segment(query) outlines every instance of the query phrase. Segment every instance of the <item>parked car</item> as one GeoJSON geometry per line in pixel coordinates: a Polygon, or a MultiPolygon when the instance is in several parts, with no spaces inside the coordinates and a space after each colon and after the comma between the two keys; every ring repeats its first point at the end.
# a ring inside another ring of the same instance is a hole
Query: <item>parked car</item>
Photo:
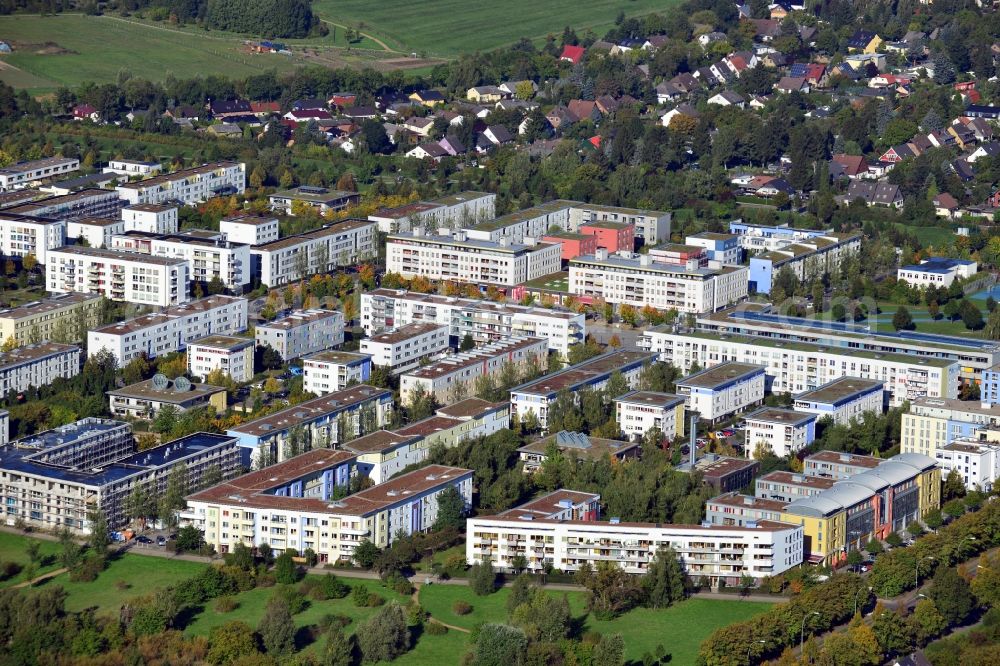
{"type": "Polygon", "coordinates": [[[165,537],[161,536],[157,538],[156,542],[158,546],[163,547],[166,545],[167,541],[165,537]]]}
{"type": "Polygon", "coordinates": [[[731,429],[726,429],[722,430],[722,432],[725,437],[729,437],[734,435],[735,431],[731,429]]]}
{"type": "Polygon", "coordinates": [[[147,545],[153,543],[153,540],[148,537],[144,536],[140,536],[136,538],[136,542],[147,545]]]}

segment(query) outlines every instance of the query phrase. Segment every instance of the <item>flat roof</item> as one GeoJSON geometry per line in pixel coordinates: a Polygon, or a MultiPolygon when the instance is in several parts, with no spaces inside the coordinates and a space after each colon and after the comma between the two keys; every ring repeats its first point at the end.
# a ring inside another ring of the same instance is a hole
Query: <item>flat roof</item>
{"type": "Polygon", "coordinates": [[[428,322],[413,322],[390,330],[377,333],[364,340],[380,344],[397,344],[427,334],[444,329],[446,333],[450,330],[448,324],[439,324],[428,322]]]}
{"type": "Polygon", "coordinates": [[[789,409],[784,409],[772,407],[764,407],[744,417],[745,421],[758,421],[776,424],[799,425],[814,421],[818,418],[816,414],[799,412],[789,409]]]}
{"type": "Polygon", "coordinates": [[[766,366],[730,361],[700,371],[677,381],[675,385],[713,389],[718,388],[744,378],[764,373],[766,366]]]}
{"type": "Polygon", "coordinates": [[[239,425],[229,431],[237,434],[260,437],[265,437],[313,420],[366,402],[384,397],[391,397],[391,391],[363,384],[354,386],[297,404],[274,413],[239,425]]]}
{"type": "Polygon", "coordinates": [[[874,468],[879,466],[885,460],[879,458],[846,452],[830,451],[821,451],[804,458],[804,462],[813,462],[833,464],[843,464],[861,467],[874,468]]]}
{"type": "Polygon", "coordinates": [[[208,384],[190,383],[190,389],[183,391],[178,391],[172,382],[168,388],[162,390],[155,387],[152,379],[119,388],[107,391],[107,395],[143,399],[172,404],[184,404],[194,401],[206,400],[213,395],[226,392],[225,388],[208,384]]]}
{"type": "Polygon", "coordinates": [[[444,236],[436,234],[425,234],[415,235],[411,232],[403,232],[389,235],[386,242],[399,242],[405,244],[433,244],[464,248],[471,248],[507,254],[517,254],[535,251],[553,245],[545,243],[538,243],[534,245],[523,244],[465,238],[461,240],[456,239],[452,236],[444,236]]]}
{"type": "Polygon", "coordinates": [[[465,421],[440,415],[434,415],[406,426],[395,431],[399,435],[410,437],[428,437],[439,432],[446,431],[464,424],[465,421]]]}
{"type": "Polygon", "coordinates": [[[214,172],[219,169],[231,168],[240,166],[240,163],[229,161],[221,161],[219,162],[209,163],[165,174],[161,174],[147,179],[131,183],[125,183],[117,187],[120,189],[141,190],[153,186],[185,179],[190,176],[201,175],[214,172]]]}
{"type": "Polygon", "coordinates": [[[851,377],[842,377],[815,389],[795,396],[795,400],[799,400],[837,405],[847,402],[859,396],[878,390],[884,390],[884,382],[851,377]]]}
{"type": "Polygon", "coordinates": [[[523,314],[563,319],[565,320],[583,318],[582,314],[558,308],[543,308],[539,306],[524,306],[517,304],[503,303],[467,298],[451,297],[415,292],[399,289],[378,288],[366,293],[373,297],[394,298],[434,305],[438,305],[472,309],[490,312],[494,314],[523,314]]]}
{"type": "Polygon", "coordinates": [[[268,490],[356,459],[356,455],[347,451],[322,448],[317,448],[303,453],[284,461],[232,479],[190,495],[188,499],[199,499],[203,501],[213,501],[209,499],[203,499],[203,496],[216,497],[240,493],[254,493],[268,490]]]}
{"type": "Polygon", "coordinates": [[[302,357],[303,362],[310,361],[318,363],[326,363],[350,365],[354,365],[371,360],[371,355],[367,354],[350,352],[335,350],[325,350],[302,357]]]}
{"type": "MultiPolygon", "coordinates": [[[[718,456],[711,458],[706,456],[696,461],[695,466],[695,471],[701,472],[704,479],[708,480],[721,478],[746,469],[759,466],[759,462],[755,460],[745,459],[723,456],[718,456]]],[[[690,471],[689,468],[683,471],[690,471]]]]}
{"type": "Polygon", "coordinates": [[[188,263],[186,259],[161,256],[141,253],[90,247],[76,246],[64,246],[48,252],[114,260],[127,261],[148,264],[156,264],[166,266],[184,265],[188,263]]]}
{"type": "MultiPolygon", "coordinates": [[[[704,532],[731,532],[742,533],[791,531],[801,529],[801,526],[790,523],[764,520],[756,521],[754,526],[704,525],[636,522],[616,521],[555,520],[547,519],[530,520],[530,524],[544,524],[573,526],[585,529],[589,528],[644,529],[678,530],[704,532]]],[[[526,521],[517,517],[495,516],[477,516],[476,521],[492,521],[508,523],[512,525],[524,525],[526,521]]]]}
{"type": "Polygon", "coordinates": [[[706,504],[714,504],[777,511],[781,511],[789,503],[771,499],[759,498],[752,495],[748,495],[742,494],[737,491],[732,491],[707,500],[706,504]]]}
{"type": "Polygon", "coordinates": [[[282,318],[266,323],[261,323],[256,326],[256,330],[266,330],[270,329],[279,330],[286,330],[301,327],[319,321],[332,318],[342,317],[341,313],[333,310],[317,309],[312,309],[308,310],[296,310],[282,318]]]}
{"type": "Polygon", "coordinates": [[[278,198],[295,199],[317,203],[325,203],[331,201],[355,197],[360,197],[359,193],[354,192],[323,188],[317,188],[309,186],[303,188],[302,186],[279,191],[270,195],[271,198],[278,198]]]}
{"type": "Polygon", "coordinates": [[[251,252],[268,252],[275,251],[289,247],[293,247],[310,240],[319,239],[363,227],[370,227],[375,226],[375,222],[366,220],[348,219],[341,222],[324,226],[319,229],[290,236],[252,247],[251,252]]]}
{"type": "Polygon", "coordinates": [[[446,195],[429,200],[427,203],[438,204],[445,206],[452,206],[474,200],[489,197],[495,197],[496,195],[492,193],[479,191],[468,190],[462,192],[446,195]]]}
{"type": "Polygon", "coordinates": [[[451,405],[445,406],[436,410],[437,414],[448,417],[462,420],[476,418],[495,411],[505,409],[509,409],[509,402],[499,402],[495,403],[476,397],[470,397],[451,405]]]}
{"type": "Polygon", "coordinates": [[[770,482],[819,490],[825,490],[832,487],[839,480],[830,478],[778,470],[758,477],[758,481],[770,482]]]}
{"type": "Polygon", "coordinates": [[[24,161],[9,165],[0,169],[0,174],[5,175],[14,175],[36,169],[73,163],[80,163],[77,158],[54,157],[42,158],[36,160],[24,161]]]}
{"type": "Polygon", "coordinates": [[[632,391],[614,399],[614,402],[618,402],[648,406],[657,406],[665,409],[686,402],[685,398],[674,394],[648,391],[632,391]]]}
{"type": "Polygon", "coordinates": [[[53,311],[91,301],[96,304],[102,297],[98,294],[75,292],[69,292],[64,294],[56,295],[43,300],[30,302],[16,307],[0,310],[0,319],[16,320],[30,318],[53,311]]]}
{"type": "Polygon", "coordinates": [[[247,302],[245,298],[223,295],[214,295],[175,306],[168,307],[156,313],[142,315],[132,319],[105,325],[91,330],[92,333],[97,333],[115,335],[123,335],[166,322],[177,318],[206,312],[212,309],[227,306],[239,301],[247,302]]]}
{"type": "Polygon", "coordinates": [[[688,268],[684,266],[656,261],[656,257],[651,255],[639,255],[627,257],[609,253],[606,258],[601,259],[594,255],[582,255],[570,260],[570,264],[583,265],[594,265],[609,268],[617,268],[684,276],[692,278],[706,278],[732,271],[745,269],[745,267],[705,268],[688,268]],[[642,264],[645,259],[649,263],[642,264]]]}
{"type": "Polygon", "coordinates": [[[999,446],[997,442],[981,442],[969,440],[956,440],[940,448],[944,450],[953,451],[978,455],[982,453],[986,450],[995,449],[999,446]]]}
{"type": "Polygon", "coordinates": [[[564,389],[568,389],[595,380],[604,375],[609,375],[615,371],[637,364],[653,361],[657,355],[652,353],[623,350],[615,350],[563,369],[511,389],[511,393],[530,393],[538,395],[553,395],[564,389]]]}
{"type": "Polygon", "coordinates": [[[717,240],[724,241],[738,239],[739,235],[728,233],[714,232],[708,231],[705,231],[688,235],[687,238],[695,238],[711,240],[717,240]]]}
{"type": "Polygon", "coordinates": [[[408,436],[385,430],[380,430],[343,443],[343,448],[359,455],[370,453],[385,452],[397,448],[402,445],[417,441],[416,437],[408,436]]]}
{"type": "Polygon", "coordinates": [[[253,339],[234,336],[220,335],[209,335],[198,339],[190,341],[187,345],[192,346],[196,345],[204,347],[208,347],[230,351],[243,349],[256,343],[253,339]]]}
{"type": "Polygon", "coordinates": [[[616,230],[624,230],[632,227],[632,224],[606,220],[595,220],[595,221],[580,223],[581,228],[585,227],[602,228],[616,230]]]}
{"type": "Polygon", "coordinates": [[[224,222],[230,224],[244,224],[254,226],[259,226],[269,224],[274,224],[278,223],[278,218],[270,216],[248,215],[241,215],[237,216],[224,218],[219,222],[224,222]]]}
{"type": "Polygon", "coordinates": [[[618,455],[641,447],[641,442],[630,442],[593,437],[579,433],[570,433],[560,432],[539,439],[520,447],[517,451],[525,453],[544,454],[550,443],[555,443],[560,450],[567,453],[574,452],[581,457],[589,459],[598,459],[606,455],[618,455]]]}
{"type": "Polygon", "coordinates": [[[0,369],[5,369],[38,361],[51,356],[75,351],[80,352],[81,348],[74,345],[48,342],[24,346],[7,352],[0,352],[0,369]]]}
{"type": "Polygon", "coordinates": [[[444,207],[440,204],[424,202],[414,202],[401,206],[381,209],[369,215],[369,219],[400,219],[444,207]]]}
{"type": "Polygon", "coordinates": [[[158,213],[165,212],[172,209],[176,209],[177,207],[173,205],[148,203],[142,203],[124,206],[123,210],[127,210],[143,212],[153,212],[158,213]]]}
{"type": "Polygon", "coordinates": [[[71,221],[70,224],[74,224],[93,227],[104,228],[119,225],[124,225],[124,220],[113,218],[87,217],[71,221]]]}
{"type": "Polygon", "coordinates": [[[556,514],[568,508],[565,503],[572,505],[586,504],[601,499],[599,494],[563,489],[558,489],[500,513],[495,517],[502,518],[515,518],[523,520],[540,519],[550,519],[556,514]]]}
{"type": "Polygon", "coordinates": [[[482,364],[486,360],[509,355],[522,350],[540,346],[547,356],[548,341],[544,338],[536,337],[512,336],[498,339],[479,347],[446,356],[425,366],[405,373],[406,376],[419,379],[432,379],[450,374],[471,366],[482,364]]]}

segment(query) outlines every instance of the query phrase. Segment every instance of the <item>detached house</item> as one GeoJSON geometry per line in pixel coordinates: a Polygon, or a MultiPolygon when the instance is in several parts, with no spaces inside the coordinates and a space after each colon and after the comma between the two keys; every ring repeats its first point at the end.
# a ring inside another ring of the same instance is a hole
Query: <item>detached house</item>
{"type": "Polygon", "coordinates": [[[858,29],[851,37],[848,41],[848,50],[852,52],[858,52],[867,54],[871,54],[875,53],[884,40],[872,31],[858,29]]]}
{"type": "Polygon", "coordinates": [[[75,121],[90,120],[96,123],[100,121],[100,114],[96,108],[88,104],[81,104],[73,108],[73,117],[75,121]]]}
{"type": "Polygon", "coordinates": [[[834,154],[831,159],[829,169],[829,173],[832,178],[846,177],[852,179],[863,178],[867,176],[869,171],[867,163],[864,157],[844,154],[834,154]]]}
{"type": "Polygon", "coordinates": [[[491,86],[481,86],[470,88],[467,92],[467,99],[473,102],[483,104],[489,103],[490,104],[495,103],[504,98],[505,94],[499,87],[490,85],[491,86]]]}
{"type": "Polygon", "coordinates": [[[954,217],[959,208],[959,202],[949,193],[941,193],[933,198],[932,203],[938,216],[949,218],[954,217]]]}
{"type": "Polygon", "coordinates": [[[882,182],[868,182],[855,180],[850,183],[847,193],[844,198],[844,203],[851,203],[858,199],[863,200],[867,206],[879,205],[889,207],[898,208],[903,205],[903,196],[898,185],[882,182]]]}
{"type": "Polygon", "coordinates": [[[774,89],[779,92],[788,94],[794,92],[808,93],[810,89],[809,85],[803,77],[798,77],[784,76],[775,84],[774,89]]]}
{"type": "Polygon", "coordinates": [[[601,112],[595,101],[583,100],[578,99],[574,100],[570,100],[567,105],[568,110],[579,120],[589,120],[596,122],[600,120],[602,116],[601,112]]]}
{"type": "Polygon", "coordinates": [[[734,106],[741,109],[745,107],[746,99],[741,95],[735,92],[727,90],[717,94],[707,100],[708,104],[714,104],[722,106],[734,106]]]}
{"type": "Polygon", "coordinates": [[[661,124],[665,127],[669,127],[672,120],[677,116],[685,116],[694,119],[699,118],[699,113],[694,107],[688,104],[679,104],[678,106],[665,113],[661,118],[661,124]]]}
{"type": "Polygon", "coordinates": [[[442,93],[434,90],[420,90],[414,92],[409,95],[409,99],[429,108],[433,108],[446,102],[446,100],[442,93]]]}
{"type": "Polygon", "coordinates": [[[560,56],[560,60],[569,62],[575,65],[580,63],[585,53],[585,48],[581,46],[566,45],[563,50],[560,56]]]}

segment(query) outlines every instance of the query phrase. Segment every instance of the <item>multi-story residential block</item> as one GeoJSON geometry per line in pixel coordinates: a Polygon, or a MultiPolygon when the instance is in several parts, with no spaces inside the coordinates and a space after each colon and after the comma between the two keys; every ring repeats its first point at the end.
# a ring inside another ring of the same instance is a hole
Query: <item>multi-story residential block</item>
{"type": "Polygon", "coordinates": [[[78,191],[65,193],[33,201],[8,208],[9,213],[34,217],[55,219],[70,222],[88,218],[118,218],[123,204],[116,192],[103,189],[85,189],[78,191]]]}
{"type": "Polygon", "coordinates": [[[176,206],[156,203],[140,203],[124,207],[121,212],[121,217],[125,224],[125,231],[136,231],[161,235],[178,233],[178,210],[176,206]]]}
{"type": "Polygon", "coordinates": [[[696,472],[700,474],[704,484],[721,493],[733,491],[743,488],[748,485],[759,471],[760,465],[759,461],[707,453],[702,457],[696,459],[693,465],[689,460],[675,467],[678,471],[689,473],[696,472]]]}
{"type": "Polygon", "coordinates": [[[602,222],[612,222],[632,225],[635,237],[643,241],[644,245],[654,245],[669,240],[671,224],[671,212],[654,211],[589,204],[577,202],[566,202],[572,204],[569,210],[570,229],[578,229],[584,224],[602,222]]]}
{"type": "Polygon", "coordinates": [[[811,475],[778,470],[771,472],[756,479],[755,486],[755,495],[759,498],[789,503],[796,500],[814,496],[831,488],[839,479],[811,475]]]}
{"type": "Polygon", "coordinates": [[[758,580],[775,575],[801,564],[803,556],[803,528],[767,520],[745,527],[716,525],[702,526],[620,522],[616,518],[609,521],[534,518],[531,513],[505,513],[496,516],[471,518],[467,522],[466,557],[469,565],[488,561],[502,570],[513,570],[515,556],[526,557],[528,570],[537,571],[550,567],[565,571],[575,571],[585,564],[595,567],[601,560],[614,562],[628,573],[641,574],[646,572],[661,546],[669,545],[677,552],[681,566],[689,577],[716,585],[721,581],[735,585],[744,575],[758,580]]]}
{"type": "Polygon", "coordinates": [[[654,356],[643,352],[619,350],[607,353],[547,375],[511,389],[511,418],[516,421],[535,418],[543,431],[548,427],[548,408],[561,391],[565,391],[575,396],[582,389],[603,389],[612,375],[617,371],[631,388],[636,388],[643,368],[653,360],[654,356]]]}
{"type": "Polygon", "coordinates": [[[185,349],[189,341],[211,335],[233,335],[247,330],[247,302],[245,298],[222,295],[214,295],[133,319],[106,325],[88,332],[87,339],[88,357],[104,349],[110,351],[121,367],[142,353],[151,358],[185,349]]]}
{"type": "Polygon", "coordinates": [[[938,257],[932,257],[921,261],[919,265],[909,265],[900,267],[897,271],[897,281],[905,281],[908,285],[921,288],[929,286],[942,287],[948,287],[957,279],[965,279],[977,274],[978,266],[976,261],[938,257]]]}
{"type": "Polygon", "coordinates": [[[995,431],[991,431],[978,438],[959,438],[938,449],[935,455],[943,477],[947,477],[952,471],[957,471],[968,490],[977,490],[987,493],[992,492],[995,483],[1000,477],[1000,442],[995,431]]]}
{"type": "Polygon", "coordinates": [[[814,414],[819,418],[830,418],[835,424],[848,425],[853,420],[860,421],[865,413],[882,414],[884,405],[884,384],[879,381],[862,379],[854,377],[842,377],[817,388],[795,396],[793,407],[795,411],[814,414]]]}
{"type": "Polygon", "coordinates": [[[740,263],[742,258],[742,248],[739,241],[739,235],[714,232],[703,232],[687,236],[685,240],[686,245],[704,248],[710,261],[717,261],[724,265],[736,265],[740,263]]]}
{"type": "Polygon", "coordinates": [[[218,470],[224,479],[234,476],[245,463],[234,438],[215,434],[197,433],[154,448],[138,451],[131,433],[127,433],[127,448],[118,443],[118,424],[97,419],[85,419],[32,438],[12,443],[0,450],[0,492],[5,509],[4,521],[11,526],[18,518],[35,527],[56,530],[67,528],[79,535],[90,531],[89,512],[93,507],[102,510],[110,530],[120,530],[129,523],[125,505],[134,489],[143,487],[153,498],[164,494],[171,470],[178,465],[184,465],[189,487],[198,488],[209,470],[218,470]],[[102,461],[98,466],[87,462],[95,458],[102,461]],[[46,459],[57,454],[58,461],[46,459]]]}
{"type": "Polygon", "coordinates": [[[246,163],[228,162],[217,162],[155,176],[136,182],[119,185],[116,189],[122,198],[130,204],[161,204],[167,202],[180,202],[186,204],[202,202],[212,197],[230,194],[242,194],[245,190],[246,172],[246,163]]]}
{"type": "Polygon", "coordinates": [[[983,406],[987,406],[991,407],[1000,403],[1000,363],[981,372],[979,385],[980,389],[980,402],[983,406]]]}
{"type": "Polygon", "coordinates": [[[350,562],[359,543],[369,541],[381,548],[389,547],[399,536],[428,531],[437,519],[439,494],[446,489],[456,488],[467,507],[471,505],[473,470],[434,465],[403,475],[337,500],[333,499],[332,489],[347,486],[352,456],[342,451],[313,451],[279,465],[247,475],[191,495],[187,498],[188,509],[181,517],[203,530],[206,542],[222,553],[229,552],[238,542],[254,548],[266,543],[279,552],[290,548],[301,554],[311,549],[323,563],[350,562]]]}
{"type": "Polygon", "coordinates": [[[543,243],[557,244],[561,245],[561,260],[565,262],[583,255],[594,255],[597,250],[597,236],[567,231],[559,231],[546,234],[541,239],[543,243]]]}
{"type": "Polygon", "coordinates": [[[360,194],[356,192],[333,190],[324,187],[310,186],[301,186],[276,192],[269,197],[271,209],[291,216],[300,206],[306,210],[313,209],[322,214],[341,210],[356,204],[360,201],[360,194]]]}
{"type": "Polygon", "coordinates": [[[700,418],[715,423],[763,402],[765,391],[765,368],[759,365],[732,361],[720,363],[707,368],[676,382],[677,394],[686,399],[688,408],[699,414],[700,418]]]}
{"type": "Polygon", "coordinates": [[[380,429],[389,422],[393,407],[392,392],[362,384],[306,401],[269,415],[239,425],[226,433],[238,438],[241,446],[252,451],[255,464],[261,466],[284,460],[310,448],[328,448],[380,429]]]}
{"type": "Polygon", "coordinates": [[[67,223],[67,239],[74,239],[77,244],[100,248],[112,248],[112,239],[115,235],[125,233],[127,224],[121,219],[88,217],[67,223]]]}
{"type": "Polygon", "coordinates": [[[407,278],[421,276],[429,279],[513,286],[559,271],[561,267],[561,245],[535,242],[529,239],[523,244],[514,244],[503,238],[498,241],[474,240],[467,238],[465,230],[457,231],[450,235],[426,235],[421,228],[409,232],[388,236],[386,248],[386,269],[407,278]]]}
{"type": "Polygon", "coordinates": [[[860,252],[862,234],[843,234],[832,233],[797,241],[774,250],[753,256],[750,260],[749,277],[749,290],[770,295],[774,281],[782,270],[789,269],[800,282],[810,282],[827,274],[835,273],[844,259],[860,252]]]}
{"type": "Polygon", "coordinates": [[[79,170],[81,162],[76,158],[50,157],[31,161],[27,161],[9,165],[0,169],[0,191],[6,191],[22,189],[31,186],[36,183],[79,170]]]}
{"type": "Polygon", "coordinates": [[[373,365],[387,367],[396,375],[418,366],[422,362],[442,354],[449,348],[449,331],[446,325],[427,322],[412,322],[391,330],[375,333],[360,342],[360,351],[370,356],[373,365]]]}
{"type": "Polygon", "coordinates": [[[629,253],[613,255],[599,249],[595,255],[578,257],[569,261],[569,293],[589,298],[600,298],[611,303],[627,304],[636,307],[650,306],[662,310],[674,310],[684,313],[710,312],[733,304],[747,297],[748,274],[746,267],[727,266],[717,269],[679,266],[656,261],[653,256],[629,253]]]}
{"type": "Polygon", "coordinates": [[[669,243],[664,243],[650,248],[647,253],[653,262],[675,266],[680,266],[691,269],[708,267],[708,255],[704,248],[698,246],[669,243]]]}
{"type": "Polygon", "coordinates": [[[523,376],[528,369],[547,367],[548,344],[545,339],[532,337],[516,336],[495,341],[470,350],[448,355],[423,367],[405,372],[400,376],[400,392],[402,403],[408,404],[416,393],[433,396],[438,403],[447,404],[475,393],[475,382],[482,376],[501,376],[505,372],[514,373],[515,377],[523,376]]]}
{"type": "Polygon", "coordinates": [[[561,431],[531,442],[519,448],[518,452],[523,472],[528,473],[539,471],[548,458],[548,451],[553,445],[568,457],[578,460],[598,461],[608,456],[620,461],[638,458],[641,452],[641,444],[637,442],[626,442],[589,436],[582,433],[561,431]]]}
{"type": "Polygon", "coordinates": [[[49,259],[46,265],[46,281],[48,291],[56,293],[74,292],[99,294],[113,300],[152,306],[174,306],[190,300],[190,268],[187,261],[177,258],[150,256],[144,254],[78,246],[67,246],[49,252],[49,259]]]}
{"type": "Polygon", "coordinates": [[[139,176],[144,177],[154,176],[160,172],[162,168],[160,162],[122,159],[111,159],[102,171],[105,173],[113,173],[123,175],[129,177],[139,176]]]}
{"type": "Polygon", "coordinates": [[[608,221],[595,221],[579,225],[579,233],[596,237],[598,248],[604,249],[609,253],[617,253],[623,251],[631,253],[635,248],[635,229],[632,224],[608,221]]]}
{"type": "Polygon", "coordinates": [[[4,256],[23,258],[32,254],[40,264],[48,265],[50,252],[65,245],[66,233],[66,222],[59,219],[19,214],[2,210],[0,214],[0,251],[4,256]]]}
{"type": "Polygon", "coordinates": [[[954,399],[924,399],[912,402],[909,411],[902,415],[901,428],[901,452],[906,453],[915,453],[930,457],[936,457],[937,450],[958,439],[973,437],[982,429],[1000,427],[1000,409],[977,402],[954,399]]]}
{"type": "Polygon", "coordinates": [[[251,273],[264,284],[270,287],[278,286],[313,275],[374,258],[377,254],[375,243],[375,223],[359,220],[347,220],[315,230],[251,247],[251,273]]]}
{"type": "Polygon", "coordinates": [[[730,222],[729,228],[730,234],[736,235],[742,249],[752,255],[776,250],[784,246],[801,241],[805,241],[832,233],[833,229],[819,230],[810,230],[789,227],[787,223],[774,226],[745,223],[740,220],[730,222]]]}
{"type": "Polygon", "coordinates": [[[495,217],[495,194],[491,193],[467,191],[431,200],[411,203],[395,208],[379,210],[367,218],[377,223],[381,232],[392,234],[411,231],[414,226],[432,229],[443,227],[455,227],[468,228],[495,217]]]}
{"type": "Polygon", "coordinates": [[[154,378],[108,391],[110,413],[115,416],[149,420],[155,419],[163,407],[169,406],[178,412],[182,412],[197,408],[208,406],[217,414],[223,414],[227,408],[227,393],[225,388],[209,384],[193,383],[182,376],[172,381],[161,375],[161,379],[154,378]]]}
{"type": "Polygon", "coordinates": [[[8,352],[0,352],[0,394],[5,395],[10,391],[22,392],[32,387],[40,387],[48,385],[58,378],[70,378],[79,374],[81,365],[81,350],[78,346],[49,342],[30,344],[8,352]]]}
{"type": "Polygon", "coordinates": [[[685,398],[672,394],[648,391],[632,391],[614,399],[616,420],[622,433],[632,439],[640,439],[654,428],[660,431],[662,438],[668,441],[672,441],[685,435],[685,398]]]}
{"type": "Polygon", "coordinates": [[[217,277],[226,288],[240,293],[249,285],[251,276],[250,246],[242,243],[236,243],[216,238],[203,238],[191,233],[172,234],[149,237],[143,232],[129,232],[124,235],[114,236],[111,245],[117,249],[125,249],[122,245],[127,245],[151,256],[182,259],[187,263],[190,280],[206,284],[217,277]],[[135,238],[140,238],[145,242],[139,243],[131,242],[135,238]]]}
{"type": "Polygon", "coordinates": [[[493,302],[474,299],[447,297],[401,290],[377,289],[361,294],[361,321],[367,335],[414,322],[430,322],[448,325],[452,344],[457,346],[467,334],[478,344],[517,334],[548,339],[550,349],[566,359],[570,345],[583,342],[585,335],[585,318],[584,314],[563,310],[493,302]]]}
{"type": "Polygon", "coordinates": [[[243,215],[233,217],[223,218],[220,222],[220,231],[229,242],[248,244],[252,246],[261,245],[278,240],[280,235],[278,218],[269,216],[243,215]]]}
{"type": "Polygon", "coordinates": [[[815,429],[817,418],[816,414],[802,413],[788,409],[765,407],[743,417],[747,427],[744,435],[748,452],[755,452],[758,446],[762,446],[777,456],[783,457],[800,450],[813,442],[816,434],[815,429]]]}
{"type": "Polygon", "coordinates": [[[234,381],[240,383],[249,381],[254,375],[254,340],[249,338],[220,335],[212,335],[189,341],[187,356],[188,372],[197,377],[206,378],[212,371],[219,370],[234,381]]]}
{"type": "Polygon", "coordinates": [[[347,388],[350,384],[362,384],[367,382],[371,375],[372,359],[368,354],[328,350],[303,357],[303,390],[320,396],[347,388]]]}
{"type": "Polygon", "coordinates": [[[345,323],[343,313],[337,311],[321,309],[296,310],[284,317],[271,322],[258,324],[255,329],[255,338],[258,345],[271,347],[280,354],[283,359],[290,360],[335,347],[343,344],[345,323]]]}
{"type": "Polygon", "coordinates": [[[787,503],[774,500],[764,499],[731,491],[713,498],[706,502],[706,511],[705,522],[714,525],[739,526],[746,526],[755,524],[761,521],[780,521],[783,515],[782,511],[787,503]]]}
{"type": "Polygon", "coordinates": [[[767,389],[772,393],[799,394],[822,386],[837,378],[848,376],[877,381],[885,385],[890,405],[895,406],[924,397],[957,397],[959,362],[942,359],[878,353],[756,337],[741,337],[713,332],[676,333],[670,328],[662,326],[646,330],[637,342],[639,348],[657,353],[660,360],[672,364],[684,373],[695,363],[706,369],[728,360],[764,366],[767,377],[767,389]]]}
{"type": "Polygon", "coordinates": [[[878,467],[884,459],[854,453],[830,451],[821,451],[803,458],[803,474],[808,476],[829,478],[839,480],[845,479],[850,477],[878,467]]]}
{"type": "Polygon", "coordinates": [[[100,306],[100,296],[90,294],[68,293],[10,308],[0,310],[0,340],[6,342],[12,340],[14,346],[36,343],[46,340],[53,340],[61,342],[83,341],[86,330],[97,324],[100,306]]]}

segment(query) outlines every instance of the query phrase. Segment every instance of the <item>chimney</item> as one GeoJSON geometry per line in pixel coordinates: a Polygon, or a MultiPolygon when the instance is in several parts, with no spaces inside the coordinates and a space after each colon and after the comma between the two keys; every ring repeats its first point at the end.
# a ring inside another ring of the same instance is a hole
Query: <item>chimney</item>
{"type": "Polygon", "coordinates": [[[455,241],[462,242],[466,241],[466,233],[464,229],[461,229],[454,231],[452,236],[455,241]]]}
{"type": "Polygon", "coordinates": [[[595,253],[595,258],[600,261],[607,260],[608,256],[608,251],[604,248],[598,248],[595,253]]]}

